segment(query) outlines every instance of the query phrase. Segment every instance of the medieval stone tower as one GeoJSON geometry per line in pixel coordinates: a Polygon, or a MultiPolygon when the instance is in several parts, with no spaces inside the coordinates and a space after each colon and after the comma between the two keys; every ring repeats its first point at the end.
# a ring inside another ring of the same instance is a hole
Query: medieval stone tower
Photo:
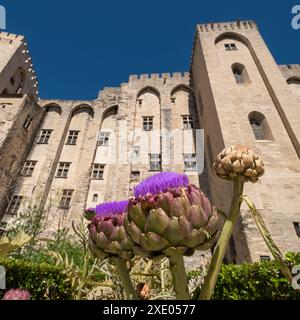
{"type": "MultiPolygon", "coordinates": [[[[129,81],[116,88],[103,88],[95,100],[85,101],[40,100],[36,89],[37,85],[24,37],[4,33],[0,34],[0,176],[0,215],[3,227],[12,218],[30,206],[39,206],[50,217],[49,228],[54,228],[78,219],[85,209],[104,201],[121,200],[131,195],[133,188],[141,179],[160,171],[174,171],[187,173],[193,183],[199,184],[210,197],[215,205],[224,211],[228,210],[231,197],[231,184],[217,178],[212,169],[214,158],[225,147],[233,144],[246,143],[260,154],[266,164],[266,174],[256,185],[246,185],[245,193],[251,197],[262,214],[271,233],[283,252],[300,250],[300,65],[277,66],[254,22],[248,21],[199,25],[196,29],[190,72],[130,76],[129,81]],[[198,146],[204,158],[204,171],[199,175],[197,169],[201,167],[198,146]],[[204,129],[204,148],[197,134],[197,129],[204,129]]],[[[268,258],[270,254],[258,234],[247,208],[242,206],[242,217],[231,241],[231,246],[227,260],[239,262],[268,258]]]]}

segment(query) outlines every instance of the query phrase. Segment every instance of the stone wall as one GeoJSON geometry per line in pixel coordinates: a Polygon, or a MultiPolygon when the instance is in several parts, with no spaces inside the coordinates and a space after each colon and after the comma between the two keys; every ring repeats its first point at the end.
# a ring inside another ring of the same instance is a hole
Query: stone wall
{"type": "MultiPolygon", "coordinates": [[[[272,235],[283,252],[290,251],[299,251],[299,239],[296,234],[293,222],[300,222],[300,213],[298,204],[300,200],[299,180],[300,176],[299,145],[298,140],[300,132],[300,109],[283,76],[253,22],[201,25],[197,26],[191,69],[194,88],[203,103],[203,111],[200,121],[206,133],[206,145],[207,175],[214,203],[225,211],[229,210],[231,195],[231,183],[222,181],[216,177],[211,167],[213,160],[223,147],[241,143],[245,143],[254,149],[263,158],[266,168],[266,173],[256,185],[246,184],[245,191],[254,201],[257,207],[261,212],[272,235]],[[268,122],[272,135],[272,139],[256,140],[249,122],[249,114],[254,111],[262,113],[268,122]],[[247,80],[242,84],[237,84],[233,73],[232,66],[237,63],[244,65],[248,74],[247,80]],[[234,44],[237,50],[225,50],[225,44],[234,44]]],[[[261,256],[270,254],[257,231],[248,209],[243,204],[242,209],[242,217],[234,236],[232,252],[236,252],[236,257],[230,257],[238,262],[256,260],[261,256]]]]}

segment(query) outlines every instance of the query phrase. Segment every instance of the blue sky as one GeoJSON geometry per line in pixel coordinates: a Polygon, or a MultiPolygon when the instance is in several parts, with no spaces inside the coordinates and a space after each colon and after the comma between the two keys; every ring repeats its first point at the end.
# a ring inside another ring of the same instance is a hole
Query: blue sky
{"type": "Polygon", "coordinates": [[[26,36],[39,82],[39,90],[41,98],[80,99],[94,99],[100,89],[106,86],[116,86],[127,81],[130,74],[188,71],[195,27],[197,23],[228,21],[239,19],[251,19],[256,21],[267,44],[279,64],[300,63],[300,31],[293,30],[291,26],[291,9],[298,1],[244,1],[228,0],[224,1],[176,0],[127,0],[103,1],[87,0],[83,1],[71,0],[45,0],[41,1],[31,0],[0,0],[0,4],[6,6],[7,16],[7,31],[26,36]]]}

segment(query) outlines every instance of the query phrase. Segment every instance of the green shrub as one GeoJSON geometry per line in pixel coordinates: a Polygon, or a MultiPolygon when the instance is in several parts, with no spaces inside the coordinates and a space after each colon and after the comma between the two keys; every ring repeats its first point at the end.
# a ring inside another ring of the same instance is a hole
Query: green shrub
{"type": "MultiPolygon", "coordinates": [[[[6,270],[6,285],[7,289],[16,288],[26,289],[30,292],[32,299],[37,300],[49,299],[54,300],[68,300],[72,299],[72,291],[70,286],[62,272],[62,269],[45,263],[37,264],[17,259],[5,258],[0,258],[0,263],[6,270]]],[[[5,294],[4,290],[0,290],[0,298],[5,294]]]]}
{"type": "Polygon", "coordinates": [[[264,261],[262,262],[257,262],[252,264],[232,265],[223,265],[223,266],[218,279],[213,298],[215,300],[290,300],[288,299],[296,300],[300,300],[300,293],[293,289],[286,279],[281,273],[279,267],[275,261],[264,261]]]}

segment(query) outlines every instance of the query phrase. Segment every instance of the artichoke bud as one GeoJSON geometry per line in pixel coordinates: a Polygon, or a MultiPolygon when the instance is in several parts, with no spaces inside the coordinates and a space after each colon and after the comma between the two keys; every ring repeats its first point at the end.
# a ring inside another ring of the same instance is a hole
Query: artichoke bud
{"type": "Polygon", "coordinates": [[[225,149],[218,155],[214,165],[215,170],[217,174],[220,178],[227,179],[231,180],[239,176],[242,176],[246,182],[250,181],[254,183],[258,181],[258,178],[264,174],[264,166],[263,162],[259,156],[255,152],[245,145],[234,145],[230,147],[225,149]]]}
{"type": "Polygon", "coordinates": [[[124,229],[125,218],[125,214],[128,205],[128,201],[124,201],[120,202],[106,203],[96,206],[95,210],[96,214],[89,224],[89,247],[95,256],[100,257],[117,256],[129,259],[133,254],[133,243],[124,229]]]}

